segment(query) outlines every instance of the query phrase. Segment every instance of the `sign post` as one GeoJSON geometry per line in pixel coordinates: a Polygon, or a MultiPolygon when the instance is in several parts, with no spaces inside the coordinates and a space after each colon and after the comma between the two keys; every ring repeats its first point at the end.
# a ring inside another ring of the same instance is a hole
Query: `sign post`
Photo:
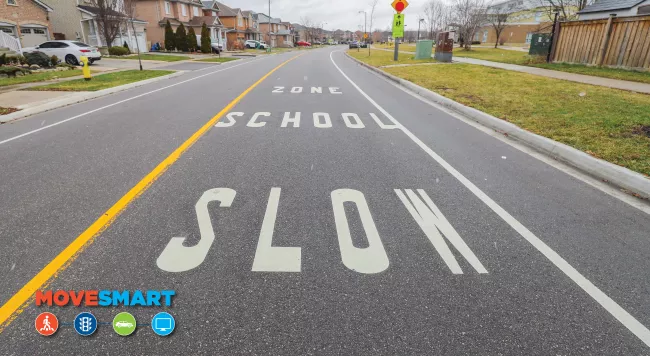
{"type": "Polygon", "coordinates": [[[395,42],[394,57],[394,61],[398,61],[399,45],[399,38],[404,38],[404,16],[402,12],[409,4],[407,0],[394,0],[391,5],[397,13],[394,15],[393,24],[393,37],[395,42]]]}
{"type": "Polygon", "coordinates": [[[364,33],[363,37],[364,39],[364,44],[365,42],[368,48],[368,54],[370,57],[370,46],[367,41],[368,37],[368,33],[364,33]]]}

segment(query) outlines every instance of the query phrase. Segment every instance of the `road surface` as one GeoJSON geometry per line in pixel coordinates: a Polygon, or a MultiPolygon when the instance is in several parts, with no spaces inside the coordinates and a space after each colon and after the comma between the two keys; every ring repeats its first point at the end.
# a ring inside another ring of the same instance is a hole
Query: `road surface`
{"type": "Polygon", "coordinates": [[[353,63],[339,46],[235,61],[224,65],[169,65],[189,72],[179,77],[45,113],[0,127],[0,239],[0,322],[0,354],[14,355],[63,353],[86,354],[435,355],[575,355],[650,355],[650,220],[645,202],[631,204],[571,173],[425,102],[353,63]],[[35,290],[175,290],[172,307],[38,307],[32,297],[35,290]],[[136,333],[126,338],[115,333],[110,322],[122,310],[132,313],[138,324],[136,333]],[[91,311],[101,324],[91,337],[79,336],[72,325],[77,313],[91,311]],[[149,322],[161,310],[174,316],[177,327],[169,337],[156,336],[149,322]],[[61,324],[54,336],[41,336],[35,329],[35,318],[44,310],[55,314],[61,324]]]}

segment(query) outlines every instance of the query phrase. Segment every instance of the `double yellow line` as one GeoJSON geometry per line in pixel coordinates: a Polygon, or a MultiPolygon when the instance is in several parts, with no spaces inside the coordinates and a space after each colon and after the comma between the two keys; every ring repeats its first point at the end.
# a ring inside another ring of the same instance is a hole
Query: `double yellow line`
{"type": "Polygon", "coordinates": [[[0,333],[27,307],[28,303],[37,290],[41,289],[57,274],[71,264],[82,251],[121,214],[126,207],[143,193],[203,135],[215,125],[217,121],[263,81],[280,68],[301,55],[301,54],[291,58],[274,68],[245,90],[193,134],[133,187],[61,252],[15,294],[0,308],[0,333]]]}

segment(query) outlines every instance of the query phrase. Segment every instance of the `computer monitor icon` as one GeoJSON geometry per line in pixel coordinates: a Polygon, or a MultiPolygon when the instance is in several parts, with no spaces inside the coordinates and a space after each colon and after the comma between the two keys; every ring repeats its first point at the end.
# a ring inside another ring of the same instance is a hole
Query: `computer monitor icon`
{"type": "Polygon", "coordinates": [[[163,332],[167,331],[172,328],[172,319],[170,318],[156,318],[155,321],[155,329],[156,329],[163,332]]]}

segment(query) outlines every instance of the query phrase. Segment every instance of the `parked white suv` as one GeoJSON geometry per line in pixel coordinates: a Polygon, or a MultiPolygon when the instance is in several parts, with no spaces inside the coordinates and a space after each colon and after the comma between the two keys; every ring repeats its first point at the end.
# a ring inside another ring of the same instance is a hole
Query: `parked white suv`
{"type": "Polygon", "coordinates": [[[267,49],[268,47],[268,45],[263,41],[250,40],[246,40],[244,44],[245,47],[248,48],[254,48],[267,49]]]}
{"type": "Polygon", "coordinates": [[[88,59],[90,64],[101,59],[101,54],[96,47],[93,47],[81,42],[64,40],[55,40],[46,42],[34,47],[29,47],[23,48],[22,52],[35,52],[37,51],[42,52],[49,56],[55,55],[60,59],[71,65],[79,65],[81,62],[80,57],[85,55],[88,59]]]}

